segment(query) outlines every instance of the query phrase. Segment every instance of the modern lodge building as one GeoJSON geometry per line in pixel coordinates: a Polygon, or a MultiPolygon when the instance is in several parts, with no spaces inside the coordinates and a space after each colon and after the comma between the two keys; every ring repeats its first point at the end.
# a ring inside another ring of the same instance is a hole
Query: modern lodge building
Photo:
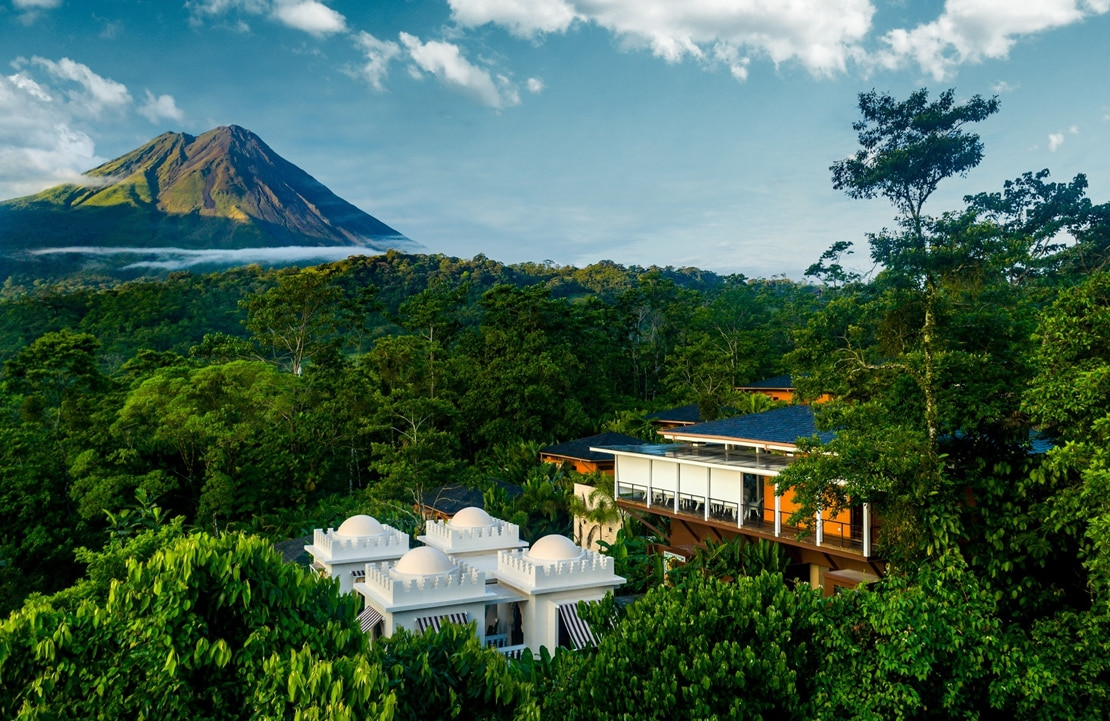
{"type": "Polygon", "coordinates": [[[671,444],[597,447],[592,450],[614,455],[617,504],[627,512],[638,515],[652,514],[670,519],[669,550],[685,557],[708,539],[723,540],[739,536],[770,541],[783,547],[792,563],[808,565],[809,583],[831,594],[836,587],[851,587],[878,579],[886,565],[872,553],[878,524],[866,502],[834,513],[828,510],[817,513],[807,529],[789,525],[788,519],[798,508],[791,491],[777,495],[776,477],[797,458],[797,439],[816,435],[826,442],[835,434],[817,432],[811,406],[795,405],[743,416],[670,428],[660,432],[671,444]]]}

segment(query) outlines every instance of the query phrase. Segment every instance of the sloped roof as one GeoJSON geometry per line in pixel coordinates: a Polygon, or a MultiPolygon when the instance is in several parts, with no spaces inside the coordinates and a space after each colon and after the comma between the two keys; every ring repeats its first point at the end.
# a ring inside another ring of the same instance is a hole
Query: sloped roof
{"type": "Polygon", "coordinates": [[[814,420],[814,413],[812,407],[804,405],[793,405],[758,413],[740,416],[664,431],[661,435],[702,436],[707,438],[719,439],[723,438],[780,444],[795,444],[799,437],[808,437],[816,434],[824,443],[835,437],[835,432],[818,432],[814,420]]]}
{"type": "MultiPolygon", "coordinates": [[[[447,515],[452,516],[463,508],[472,507],[484,508],[483,491],[458,484],[454,484],[427,491],[422,494],[422,500],[424,505],[447,515]]],[[[503,488],[509,498],[513,498],[521,493],[522,489],[518,485],[494,479],[493,483],[503,488]]]]}
{"type": "Polygon", "coordinates": [[[742,389],[793,389],[792,379],[790,375],[782,375],[753,382],[749,384],[737,386],[742,389]]]}
{"type": "Polygon", "coordinates": [[[307,567],[313,560],[305,550],[306,545],[312,543],[312,536],[304,536],[304,537],[289,539],[273,543],[274,548],[282,555],[283,561],[307,567]]]}
{"type": "Polygon", "coordinates": [[[591,447],[604,446],[618,446],[641,445],[646,443],[642,440],[625,434],[614,432],[606,432],[600,434],[552,445],[546,446],[540,449],[540,453],[576,460],[596,462],[612,461],[612,455],[601,453],[590,450],[591,447]]]}
{"type": "Polygon", "coordinates": [[[646,417],[650,420],[678,423],[686,423],[691,424],[700,422],[703,420],[697,403],[677,407],[652,413],[646,417]]]}

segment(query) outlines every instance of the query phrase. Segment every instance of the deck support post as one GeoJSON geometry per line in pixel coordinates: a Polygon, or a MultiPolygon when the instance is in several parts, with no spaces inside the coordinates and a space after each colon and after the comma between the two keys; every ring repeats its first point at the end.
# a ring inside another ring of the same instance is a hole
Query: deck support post
{"type": "Polygon", "coordinates": [[[782,524],[781,513],[782,515],[781,506],[781,496],[777,493],[778,489],[776,484],[775,490],[774,509],[775,507],[774,535],[778,538],[781,534],[781,528],[782,524]]]}
{"type": "Polygon", "coordinates": [[[868,559],[871,555],[871,534],[870,511],[870,503],[863,503],[863,556],[868,559]]]}

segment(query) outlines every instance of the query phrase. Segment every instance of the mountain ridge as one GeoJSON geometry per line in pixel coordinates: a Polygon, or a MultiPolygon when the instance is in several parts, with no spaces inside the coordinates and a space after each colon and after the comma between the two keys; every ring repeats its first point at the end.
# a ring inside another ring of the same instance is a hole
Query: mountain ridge
{"type": "Polygon", "coordinates": [[[141,146],[85,173],[86,183],[58,185],[36,194],[0,202],[0,250],[5,256],[28,258],[55,249],[85,246],[144,249],[170,247],[192,250],[224,250],[291,246],[348,247],[362,252],[417,251],[423,248],[388,225],[339,197],[316,179],[272,150],[260,137],[239,125],[220,126],[195,136],[181,132],[165,132],[141,146]]]}

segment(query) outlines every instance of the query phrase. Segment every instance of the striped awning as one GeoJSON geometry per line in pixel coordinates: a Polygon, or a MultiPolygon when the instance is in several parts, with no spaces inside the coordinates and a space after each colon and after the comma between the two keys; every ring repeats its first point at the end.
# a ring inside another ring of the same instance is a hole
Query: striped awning
{"type": "Polygon", "coordinates": [[[417,629],[421,633],[430,628],[438,632],[442,623],[449,622],[464,625],[470,622],[470,618],[468,612],[460,612],[436,616],[423,617],[416,620],[417,629]]]}
{"type": "Polygon", "coordinates": [[[364,633],[369,633],[383,618],[381,613],[371,606],[367,606],[357,617],[361,628],[364,633]]]}
{"type": "Polygon", "coordinates": [[[351,570],[351,574],[354,583],[364,582],[365,580],[366,573],[365,569],[351,570]]]}
{"type": "Polygon", "coordinates": [[[564,604],[558,606],[559,615],[569,634],[576,650],[579,650],[588,646],[597,646],[597,640],[588,624],[577,615],[577,602],[564,604]]]}

